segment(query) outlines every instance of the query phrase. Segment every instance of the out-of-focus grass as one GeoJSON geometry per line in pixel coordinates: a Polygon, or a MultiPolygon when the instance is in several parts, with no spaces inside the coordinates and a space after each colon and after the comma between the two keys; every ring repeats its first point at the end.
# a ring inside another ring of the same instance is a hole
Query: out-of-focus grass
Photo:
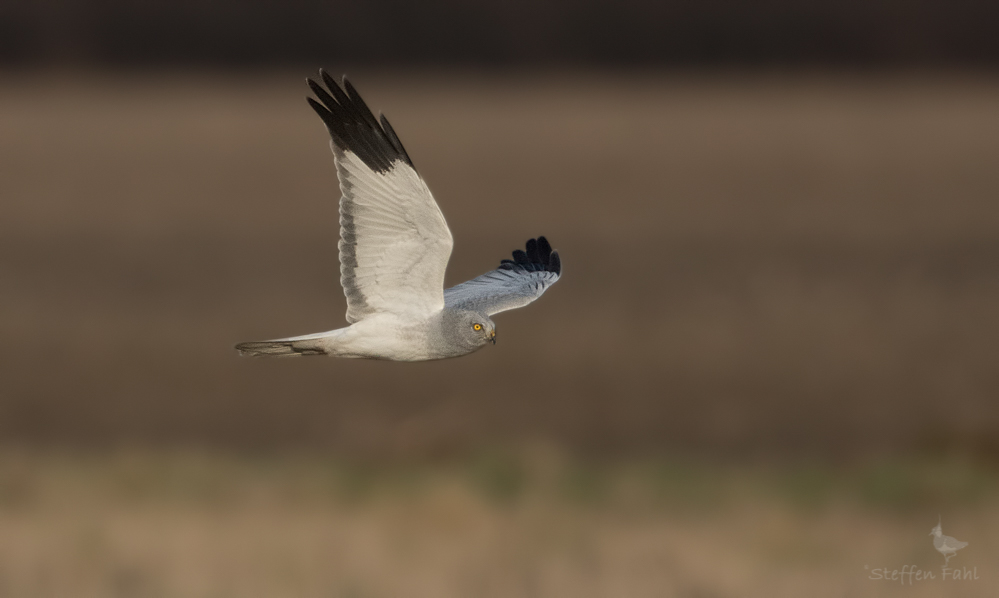
{"type": "Polygon", "coordinates": [[[943,563],[926,534],[942,515],[945,532],[971,543],[951,564],[978,568],[979,581],[963,583],[953,595],[990,595],[998,570],[999,493],[993,467],[963,460],[884,461],[868,465],[737,466],[673,459],[639,459],[599,462],[540,451],[490,451],[468,458],[432,463],[363,463],[306,455],[239,456],[195,451],[76,455],[5,452],[0,457],[0,595],[7,596],[640,596],[707,596],[940,595],[941,581],[902,587],[868,579],[870,568],[912,565],[935,571],[943,563]]]}
{"type": "Polygon", "coordinates": [[[442,483],[455,483],[489,504],[509,506],[535,497],[601,509],[641,503],[651,509],[668,508],[725,509],[733,498],[780,502],[790,507],[812,508],[847,503],[867,509],[911,510],[975,506],[999,498],[999,483],[994,465],[964,458],[884,459],[862,464],[738,465],[669,458],[637,458],[602,461],[545,456],[532,451],[485,450],[463,458],[409,463],[349,460],[294,454],[252,456],[200,451],[149,451],[81,454],[7,451],[0,454],[0,506],[10,509],[39,504],[68,494],[126,502],[169,501],[220,504],[266,495],[275,500],[314,501],[342,504],[362,503],[387,497],[407,499],[424,495],[442,483]]]}

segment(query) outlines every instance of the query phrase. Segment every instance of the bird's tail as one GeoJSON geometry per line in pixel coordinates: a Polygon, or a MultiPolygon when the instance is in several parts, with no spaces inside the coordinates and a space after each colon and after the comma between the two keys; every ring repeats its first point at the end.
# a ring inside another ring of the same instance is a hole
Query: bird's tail
{"type": "Polygon", "coordinates": [[[269,356],[285,357],[303,355],[319,355],[327,353],[321,347],[313,346],[308,346],[309,343],[304,342],[286,341],[250,341],[235,345],[235,348],[243,355],[258,357],[269,356]]]}
{"type": "Polygon", "coordinates": [[[258,357],[267,356],[273,356],[284,357],[304,355],[323,355],[329,353],[327,343],[332,333],[328,332],[295,337],[265,341],[253,341],[240,343],[234,346],[241,354],[258,357]]]}

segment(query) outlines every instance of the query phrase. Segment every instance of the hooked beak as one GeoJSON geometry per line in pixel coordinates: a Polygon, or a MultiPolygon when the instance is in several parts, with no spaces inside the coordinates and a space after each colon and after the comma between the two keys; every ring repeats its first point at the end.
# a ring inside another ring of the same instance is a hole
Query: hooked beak
{"type": "Polygon", "coordinates": [[[496,333],[494,329],[490,334],[489,339],[495,346],[496,343],[496,333]]]}

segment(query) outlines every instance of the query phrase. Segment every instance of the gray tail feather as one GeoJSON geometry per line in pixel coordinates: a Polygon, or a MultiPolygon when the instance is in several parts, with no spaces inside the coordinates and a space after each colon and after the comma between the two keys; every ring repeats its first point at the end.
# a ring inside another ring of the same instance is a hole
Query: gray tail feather
{"type": "Polygon", "coordinates": [[[289,340],[255,341],[240,343],[234,346],[242,354],[256,357],[273,356],[286,357],[304,355],[322,355],[326,353],[316,338],[306,340],[289,340]]]}

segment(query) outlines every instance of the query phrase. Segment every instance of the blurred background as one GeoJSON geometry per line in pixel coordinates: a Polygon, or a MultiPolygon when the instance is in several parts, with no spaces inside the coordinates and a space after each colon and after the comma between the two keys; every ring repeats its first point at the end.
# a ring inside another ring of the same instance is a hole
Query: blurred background
{"type": "Polygon", "coordinates": [[[6,0],[0,14],[0,596],[576,596],[992,596],[999,587],[999,73],[999,4],[972,1],[772,2],[452,2],[88,2],[6,0]],[[499,315],[499,344],[458,360],[412,364],[310,358],[273,360],[239,358],[232,344],[342,327],[345,308],[336,253],[338,187],[326,131],[302,98],[319,67],[350,76],[373,110],[386,112],[444,212],[456,241],[446,283],[455,285],[492,267],[530,237],[545,234],[563,256],[563,279],[531,308],[499,315]],[[949,565],[974,571],[977,579],[945,580],[928,532],[941,518],[944,533],[970,543],[949,565]],[[907,566],[935,573],[934,581],[884,581],[873,571],[907,566]]]}

